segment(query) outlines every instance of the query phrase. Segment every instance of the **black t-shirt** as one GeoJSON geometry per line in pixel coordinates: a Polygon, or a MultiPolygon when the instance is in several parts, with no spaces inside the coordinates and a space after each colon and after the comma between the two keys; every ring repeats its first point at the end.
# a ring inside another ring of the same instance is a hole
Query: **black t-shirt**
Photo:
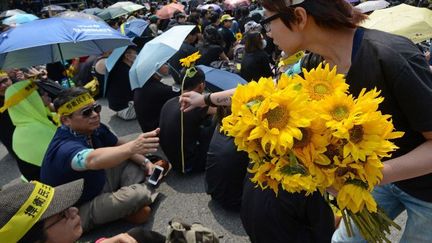
{"type": "MultiPolygon", "coordinates": [[[[403,37],[373,30],[358,28],[354,42],[352,64],[346,78],[352,94],[357,96],[363,87],[369,90],[376,88],[381,91],[381,95],[384,99],[379,108],[383,114],[391,114],[395,130],[406,132],[402,138],[393,140],[399,149],[392,154],[393,158],[406,154],[421,144],[426,141],[420,132],[432,131],[432,114],[430,110],[432,106],[432,73],[424,57],[417,47],[409,40],[403,37]]],[[[400,188],[411,195],[425,201],[432,202],[432,173],[423,176],[394,183],[400,188]]]]}
{"type": "Polygon", "coordinates": [[[303,243],[330,242],[334,231],[334,217],[331,209],[319,192],[306,196],[300,193],[289,193],[279,188],[279,193],[277,197],[271,189],[262,190],[249,180],[253,176],[248,172],[245,181],[241,209],[241,217],[242,223],[252,243],[303,243]]]}
{"type": "Polygon", "coordinates": [[[133,92],[132,92],[129,78],[129,74],[130,66],[120,60],[114,67],[109,74],[107,82],[107,89],[106,94],[109,104],[109,108],[115,111],[119,111],[124,109],[128,107],[128,103],[133,100],[133,92]]]}
{"type": "Polygon", "coordinates": [[[213,44],[209,44],[211,45],[204,45],[198,48],[202,56],[201,57],[197,62],[198,65],[203,65],[210,66],[210,64],[214,61],[218,61],[220,58],[221,53],[223,52],[223,48],[221,46],[213,44]]]}
{"type": "Polygon", "coordinates": [[[253,80],[258,81],[262,77],[269,77],[273,76],[273,74],[270,65],[270,60],[266,52],[262,50],[258,50],[250,53],[245,53],[242,60],[241,65],[241,75],[245,80],[249,82],[253,80]]]}
{"type": "Polygon", "coordinates": [[[236,40],[234,35],[231,31],[231,30],[223,26],[219,28],[219,31],[221,34],[225,43],[224,53],[228,54],[233,44],[236,40]]]}
{"type": "Polygon", "coordinates": [[[235,210],[239,210],[240,208],[243,189],[243,184],[249,159],[247,153],[242,151],[238,151],[233,141],[233,137],[225,136],[223,133],[219,132],[219,127],[217,127],[214,132],[207,154],[206,173],[205,177],[206,183],[206,192],[212,196],[213,200],[218,201],[224,208],[235,210]]]}
{"type": "MultiPolygon", "coordinates": [[[[182,170],[181,157],[181,122],[180,118],[181,114],[179,101],[179,97],[174,97],[165,103],[160,114],[160,144],[162,149],[175,170],[180,171],[182,170]]],[[[208,107],[197,108],[184,113],[184,146],[185,166],[189,171],[193,169],[192,167],[195,159],[195,155],[198,154],[200,137],[201,137],[201,131],[200,127],[204,122],[206,120],[208,107]]]]}
{"type": "Polygon", "coordinates": [[[170,65],[174,70],[170,70],[170,72],[176,83],[181,83],[181,73],[182,67],[179,60],[188,56],[198,51],[198,49],[192,45],[184,41],[180,48],[168,61],[170,65]]]}
{"type": "Polygon", "coordinates": [[[152,76],[146,83],[143,87],[134,89],[134,105],[138,121],[143,132],[148,132],[153,130],[159,127],[159,118],[162,107],[165,103],[165,102],[174,97],[179,95],[180,90],[170,86],[163,84],[160,80],[156,79],[152,76]]]}

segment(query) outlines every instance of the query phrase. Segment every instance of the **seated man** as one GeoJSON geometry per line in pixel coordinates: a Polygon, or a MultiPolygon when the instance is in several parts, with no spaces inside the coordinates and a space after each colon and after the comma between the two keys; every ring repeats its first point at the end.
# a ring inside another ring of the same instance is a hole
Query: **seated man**
{"type": "MultiPolygon", "coordinates": [[[[215,126],[210,125],[211,121],[209,115],[215,113],[215,107],[210,107],[197,108],[189,112],[184,113],[184,125],[182,129],[181,124],[181,115],[179,97],[174,97],[165,103],[161,111],[160,120],[159,124],[161,129],[160,140],[161,147],[167,157],[172,165],[174,170],[184,173],[195,171],[203,171],[205,167],[207,151],[212,134],[215,126]],[[181,134],[183,128],[184,161],[183,165],[182,158],[181,134]]],[[[205,87],[205,75],[201,69],[196,68],[196,74],[192,77],[187,76],[184,82],[184,91],[190,91],[203,92],[205,87]]]]}
{"type": "Polygon", "coordinates": [[[134,109],[133,96],[129,79],[129,71],[131,67],[137,56],[137,49],[133,46],[129,46],[125,51],[120,59],[110,72],[107,81],[107,89],[106,94],[109,104],[109,108],[117,112],[117,116],[122,119],[127,120],[132,120],[136,118],[136,114],[134,109]]]}
{"type": "MultiPolygon", "coordinates": [[[[0,215],[0,239],[4,242],[33,243],[51,242],[62,243],[69,243],[76,242],[83,233],[77,208],[72,206],[77,202],[81,195],[83,187],[83,180],[77,180],[54,188],[38,182],[14,184],[0,191],[0,207],[3,211],[0,215]],[[28,208],[26,211],[19,210],[22,206],[28,208]],[[17,224],[25,226],[16,228],[17,224]]],[[[137,240],[143,240],[146,242],[161,243],[165,242],[165,237],[156,232],[143,230],[141,227],[136,227],[125,233],[119,234],[110,238],[101,238],[97,242],[111,243],[116,242],[137,242],[137,240]]]]}
{"type": "Polygon", "coordinates": [[[153,170],[153,165],[142,155],[151,152],[155,152],[158,146],[158,137],[159,129],[141,135],[136,139],[126,143],[120,140],[110,131],[106,125],[100,123],[100,116],[101,106],[97,105],[86,89],[81,88],[71,88],[60,93],[58,97],[54,102],[55,109],[60,116],[62,126],[58,128],[46,152],[41,170],[41,181],[52,186],[64,184],[77,179],[84,178],[84,188],[79,207],[81,220],[84,231],[87,231],[95,226],[124,218],[133,223],[142,223],[147,220],[150,212],[149,206],[154,200],[156,195],[144,182],[147,174],[153,170]]]}

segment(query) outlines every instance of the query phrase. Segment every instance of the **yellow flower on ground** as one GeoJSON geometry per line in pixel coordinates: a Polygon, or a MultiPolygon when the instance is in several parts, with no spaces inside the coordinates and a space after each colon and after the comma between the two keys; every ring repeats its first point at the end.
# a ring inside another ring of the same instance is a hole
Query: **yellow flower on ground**
{"type": "Polygon", "coordinates": [[[191,67],[191,65],[195,63],[201,56],[199,52],[196,52],[187,57],[183,58],[179,60],[181,64],[183,67],[187,67],[187,68],[191,67]]]}
{"type": "Polygon", "coordinates": [[[343,186],[338,193],[337,198],[337,202],[340,209],[342,210],[346,208],[350,210],[355,214],[363,210],[365,206],[369,212],[377,212],[377,205],[373,197],[369,191],[365,189],[364,185],[357,185],[361,183],[355,183],[357,184],[352,183],[348,183],[343,186]]]}
{"type": "Polygon", "coordinates": [[[302,138],[302,134],[300,128],[308,127],[312,119],[312,111],[309,109],[307,100],[303,95],[293,92],[290,90],[282,90],[272,94],[262,102],[256,112],[257,125],[251,132],[248,140],[261,139],[261,145],[263,150],[270,155],[285,155],[289,149],[293,147],[294,143],[294,139],[301,140],[302,138]]]}
{"type": "MultiPolygon", "coordinates": [[[[343,74],[338,74],[335,66],[331,71],[329,64],[326,64],[323,69],[321,62],[318,67],[309,71],[303,68],[304,79],[301,79],[303,88],[310,98],[311,99],[316,101],[337,93],[346,93],[348,90],[348,84],[346,84],[343,74]]],[[[301,77],[297,76],[299,78],[301,77]]]]}

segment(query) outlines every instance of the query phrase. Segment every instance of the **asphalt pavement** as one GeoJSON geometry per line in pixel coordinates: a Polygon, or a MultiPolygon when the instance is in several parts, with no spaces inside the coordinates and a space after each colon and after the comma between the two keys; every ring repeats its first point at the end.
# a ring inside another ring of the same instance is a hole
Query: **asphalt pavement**
{"type": "MultiPolygon", "coordinates": [[[[160,185],[157,190],[160,194],[156,202],[152,207],[153,211],[150,221],[143,225],[144,228],[156,231],[160,233],[165,234],[167,230],[168,222],[173,218],[178,218],[188,223],[199,222],[215,231],[221,237],[219,242],[236,243],[250,242],[242,226],[240,218],[238,213],[228,212],[221,208],[211,200],[210,196],[205,193],[204,180],[204,173],[189,175],[181,175],[171,171],[169,175],[160,185]]],[[[109,110],[106,100],[99,101],[103,106],[101,117],[102,122],[108,125],[119,137],[131,140],[137,137],[141,131],[139,126],[136,120],[130,121],[124,121],[116,117],[113,111],[109,110]]],[[[0,186],[10,183],[18,183],[20,174],[15,162],[8,154],[4,147],[0,144],[0,186]]],[[[122,221],[118,221],[99,228],[83,236],[81,240],[86,241],[114,235],[126,231],[133,226],[122,221]]],[[[398,242],[400,237],[400,232],[392,231],[390,238],[392,242],[398,242]]],[[[397,218],[397,223],[403,225],[406,220],[406,213],[397,218]]]]}

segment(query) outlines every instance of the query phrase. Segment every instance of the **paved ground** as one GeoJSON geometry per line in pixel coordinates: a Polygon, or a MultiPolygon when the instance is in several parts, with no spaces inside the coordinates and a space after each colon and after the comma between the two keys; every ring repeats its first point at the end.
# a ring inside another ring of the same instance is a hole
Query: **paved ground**
{"type": "MultiPolygon", "coordinates": [[[[158,200],[153,208],[154,210],[153,216],[150,222],[146,223],[143,227],[157,231],[163,234],[166,232],[166,227],[169,220],[174,217],[180,218],[187,222],[199,222],[215,230],[215,232],[221,236],[221,242],[227,242],[238,243],[249,242],[248,238],[243,229],[238,214],[226,212],[215,204],[205,192],[204,185],[204,174],[199,174],[184,176],[172,172],[168,178],[162,183],[158,189],[160,193],[158,200]]],[[[140,129],[136,121],[125,122],[112,115],[115,114],[106,107],[106,101],[100,101],[104,106],[102,113],[102,122],[110,126],[119,137],[123,137],[127,139],[132,139],[138,136],[140,129]]],[[[8,154],[4,147],[0,144],[0,187],[14,180],[18,182],[19,172],[14,162],[8,154]]],[[[110,236],[126,230],[132,226],[122,222],[115,222],[85,235],[82,240],[94,240],[101,236],[110,236]]],[[[397,242],[400,236],[400,232],[393,232],[390,238],[392,242],[397,242]]],[[[403,215],[396,220],[401,225],[406,221],[406,215],[403,215]]]]}

